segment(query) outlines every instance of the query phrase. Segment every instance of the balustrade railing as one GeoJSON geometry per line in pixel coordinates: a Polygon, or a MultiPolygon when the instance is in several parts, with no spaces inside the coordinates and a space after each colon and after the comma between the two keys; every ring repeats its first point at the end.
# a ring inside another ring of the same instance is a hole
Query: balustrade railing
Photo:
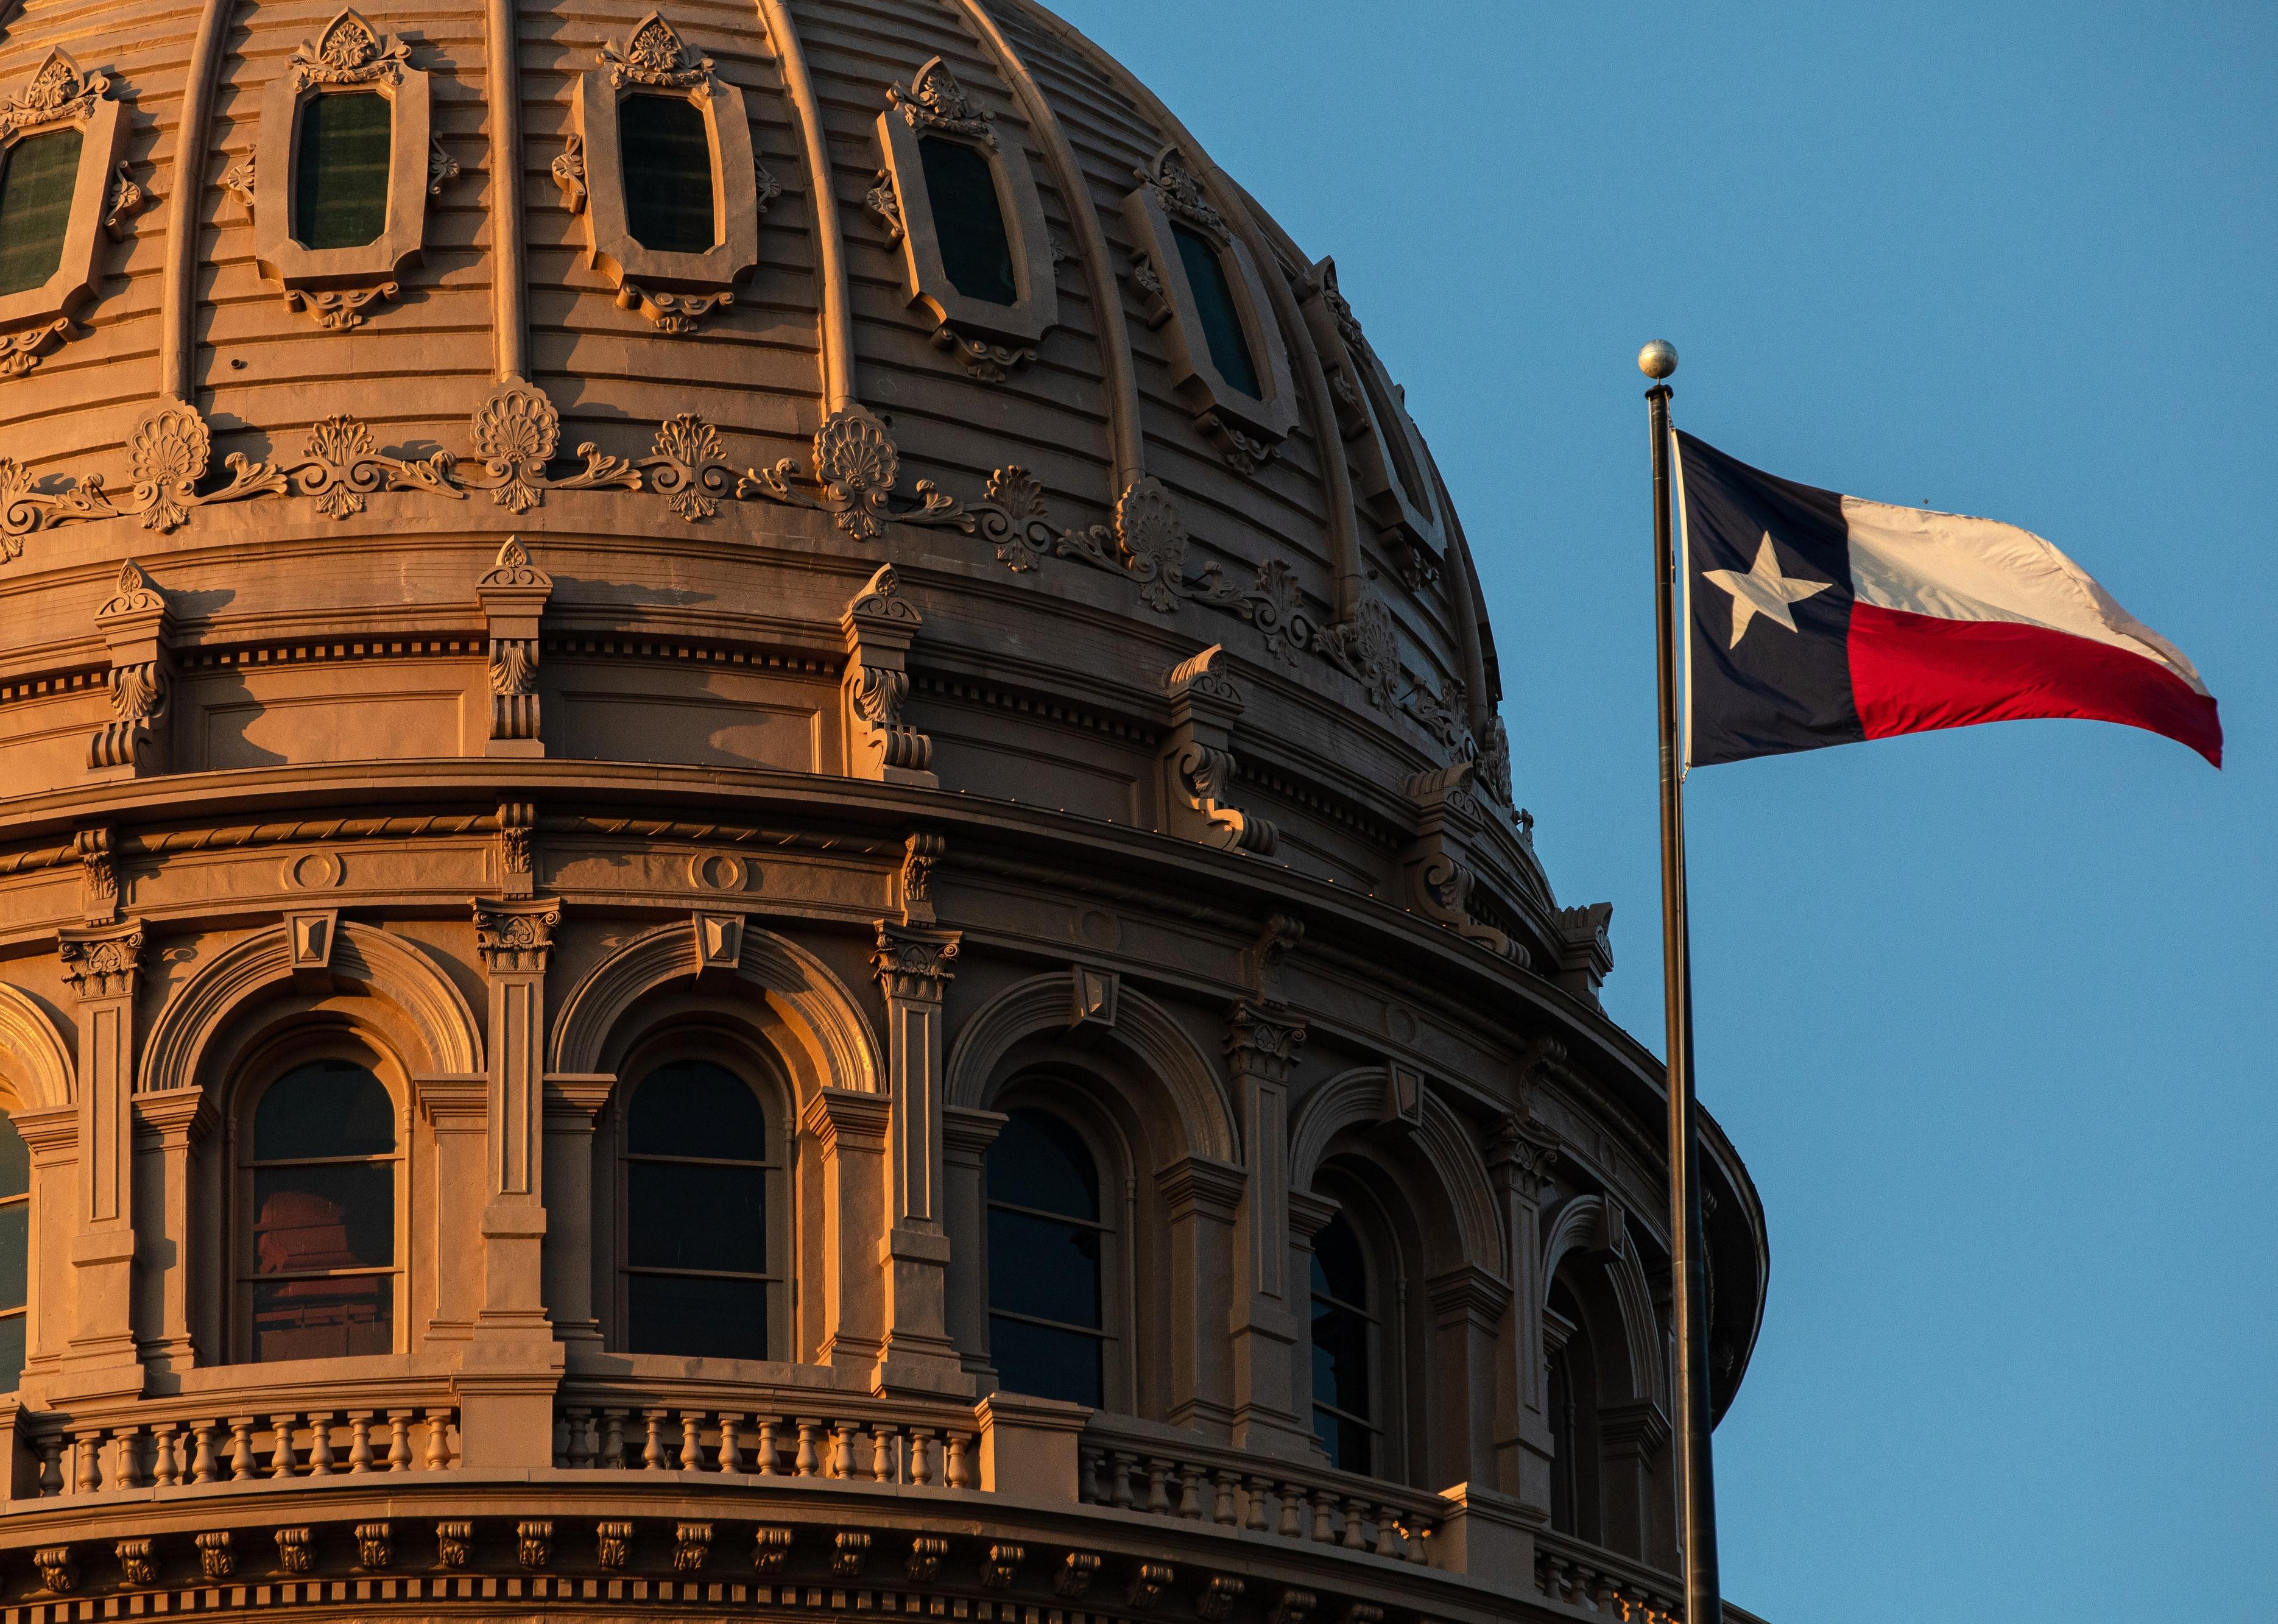
{"type": "Polygon", "coordinates": [[[570,1469],[705,1472],[755,1476],[806,1477],[972,1490],[977,1487],[978,1436],[967,1409],[946,1408],[937,1417],[909,1407],[823,1410],[613,1402],[603,1394],[585,1401],[569,1398],[557,1406],[556,1465],[570,1469]]]}
{"type": "Polygon", "coordinates": [[[1442,1498],[1323,1467],[1314,1469],[1161,1433],[1126,1428],[1095,1416],[1083,1435],[1080,1482],[1085,1502],[1339,1547],[1422,1566],[1433,1565],[1432,1538],[1449,1508],[1442,1498]]]}
{"type": "Polygon", "coordinates": [[[70,1420],[33,1431],[27,1440],[38,1460],[37,1493],[45,1498],[245,1481],[454,1468],[458,1465],[455,1408],[448,1406],[227,1413],[216,1410],[152,1417],[146,1403],[131,1420],[78,1422],[70,1420]]]}
{"type": "MultiPolygon", "coordinates": [[[[1536,1536],[1536,1586],[1545,1597],[1632,1624],[1682,1624],[1680,1582],[1675,1574],[1662,1574],[1638,1562],[1571,1536],[1544,1531],[1536,1536]]],[[[1728,1619],[1742,1616],[1727,1605],[1728,1619]]]]}

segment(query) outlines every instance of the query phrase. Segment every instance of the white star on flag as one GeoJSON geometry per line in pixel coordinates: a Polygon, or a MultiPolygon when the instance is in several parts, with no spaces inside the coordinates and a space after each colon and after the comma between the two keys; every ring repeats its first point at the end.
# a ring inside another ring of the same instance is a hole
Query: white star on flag
{"type": "Polygon", "coordinates": [[[1766,531],[1751,570],[1747,572],[1727,570],[1704,571],[1703,577],[1731,594],[1733,600],[1733,619],[1729,647],[1737,647],[1755,616],[1761,614],[1793,633],[1798,630],[1789,607],[1827,589],[1834,583],[1785,577],[1777,557],[1772,540],[1766,531]]]}

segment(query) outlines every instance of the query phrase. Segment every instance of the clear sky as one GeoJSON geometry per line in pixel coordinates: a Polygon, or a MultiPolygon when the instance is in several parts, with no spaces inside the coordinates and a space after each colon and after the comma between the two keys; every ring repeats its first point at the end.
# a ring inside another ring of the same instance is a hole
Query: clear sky
{"type": "Polygon", "coordinates": [[[1871,498],[1997,517],[2046,534],[2195,660],[2224,706],[2227,770],[2152,735],[2081,722],[2014,723],[1701,770],[1690,785],[1701,1092],[1746,1155],[1768,1208],[1773,1256],[1768,1316],[1747,1385],[1716,1438],[1727,1594],[1778,1624],[2278,1618],[2278,892],[2272,854],[2278,733],[2278,548],[2267,497],[2278,445],[2268,381],[2278,292],[2278,8],[2267,4],[1518,4],[1460,0],[1059,0],[1059,9],[1147,80],[1311,253],[1334,253],[1344,287],[1433,446],[1468,523],[1498,635],[1519,789],[1562,901],[1614,900],[1617,1017],[1660,1047],[1647,440],[1635,349],[1654,336],[1678,344],[1677,422],[1746,460],[1792,479],[1871,498]]]}

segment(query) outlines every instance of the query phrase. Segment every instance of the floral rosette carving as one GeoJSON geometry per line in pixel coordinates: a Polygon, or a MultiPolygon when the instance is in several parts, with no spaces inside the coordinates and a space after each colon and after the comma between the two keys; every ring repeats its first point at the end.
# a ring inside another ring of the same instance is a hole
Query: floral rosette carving
{"type": "Polygon", "coordinates": [[[875,540],[898,471],[898,451],[876,418],[859,407],[831,414],[818,430],[814,442],[816,478],[832,501],[843,504],[837,515],[840,528],[859,540],[875,540]]]}
{"type": "Polygon", "coordinates": [[[1150,475],[1133,483],[1117,503],[1115,537],[1128,570],[1143,583],[1142,595],[1153,609],[1166,613],[1175,610],[1182,587],[1189,535],[1167,488],[1150,475]]]}
{"type": "Polygon", "coordinates": [[[379,33],[353,9],[339,12],[313,47],[305,42],[294,52],[290,71],[296,87],[383,82],[400,84],[409,57],[409,46],[391,37],[383,44],[379,33]]]}
{"type": "Polygon", "coordinates": [[[654,439],[652,456],[641,464],[650,474],[654,488],[665,496],[670,508],[690,524],[715,517],[720,502],[730,494],[730,470],[715,425],[693,413],[681,413],[661,424],[654,439]]]}
{"type": "Polygon", "coordinates": [[[1326,657],[1361,684],[1372,708],[1384,709],[1391,703],[1391,692],[1399,674],[1398,642],[1390,611],[1380,599],[1367,598],[1360,603],[1350,618],[1321,630],[1314,641],[1326,657]]]}
{"type": "Polygon", "coordinates": [[[172,403],[146,417],[127,443],[135,479],[135,496],[143,508],[142,521],[145,527],[166,533],[183,524],[197,501],[195,484],[205,473],[210,456],[210,432],[201,416],[191,407],[172,403]]]}
{"type": "Polygon", "coordinates": [[[985,488],[983,502],[975,507],[982,539],[993,544],[997,559],[1016,573],[1035,570],[1055,537],[1045,519],[1047,506],[1043,485],[1032,474],[1016,463],[994,471],[985,488]]]}
{"type": "Polygon", "coordinates": [[[613,42],[603,45],[597,59],[609,69],[612,88],[621,88],[629,81],[646,86],[708,92],[714,65],[712,58],[690,50],[672,27],[653,10],[638,22],[627,45],[621,51],[613,42]]]}
{"type": "Polygon", "coordinates": [[[1282,559],[1269,559],[1257,566],[1255,585],[1246,590],[1226,582],[1224,566],[1214,560],[1203,567],[1201,585],[1192,593],[1197,601],[1233,612],[1253,624],[1263,635],[1268,652],[1288,669],[1296,669],[1296,651],[1311,647],[1317,631],[1316,624],[1303,608],[1303,598],[1294,567],[1282,559]]]}
{"type": "Polygon", "coordinates": [[[497,486],[493,500],[517,516],[542,503],[545,469],[559,444],[560,415],[545,395],[524,384],[514,383],[499,389],[476,413],[472,425],[476,448],[497,486]]]}

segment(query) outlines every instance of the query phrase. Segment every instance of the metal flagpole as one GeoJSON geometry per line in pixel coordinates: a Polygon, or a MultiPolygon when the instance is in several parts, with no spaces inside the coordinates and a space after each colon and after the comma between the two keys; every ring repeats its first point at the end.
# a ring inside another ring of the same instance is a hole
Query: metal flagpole
{"type": "Polygon", "coordinates": [[[1678,364],[1675,348],[1658,340],[1640,350],[1638,365],[1655,383],[1648,392],[1654,477],[1662,871],[1670,1189],[1677,1352],[1677,1421],[1686,1591],[1685,1624],[1723,1624],[1716,1542],[1706,1337],[1706,1279],[1697,1144],[1678,666],[1680,637],[1690,633],[1678,624],[1678,590],[1671,507],[1671,443],[1667,379],[1678,364]]]}

